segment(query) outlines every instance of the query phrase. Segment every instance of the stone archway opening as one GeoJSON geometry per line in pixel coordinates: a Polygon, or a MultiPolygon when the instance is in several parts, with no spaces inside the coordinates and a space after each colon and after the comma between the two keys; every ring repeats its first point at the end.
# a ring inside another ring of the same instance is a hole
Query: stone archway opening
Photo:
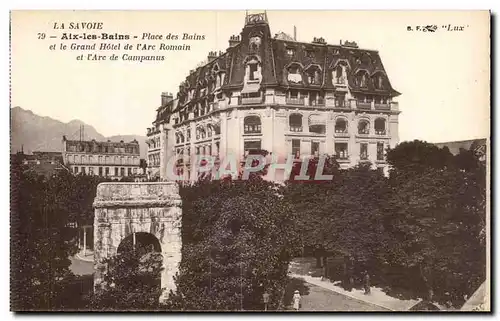
{"type": "Polygon", "coordinates": [[[162,250],[160,242],[156,236],[150,233],[142,232],[133,232],[122,240],[119,245],[117,251],[117,255],[126,254],[132,254],[139,258],[138,272],[142,275],[141,280],[144,285],[156,290],[161,290],[161,269],[163,265],[163,259],[162,250]]]}

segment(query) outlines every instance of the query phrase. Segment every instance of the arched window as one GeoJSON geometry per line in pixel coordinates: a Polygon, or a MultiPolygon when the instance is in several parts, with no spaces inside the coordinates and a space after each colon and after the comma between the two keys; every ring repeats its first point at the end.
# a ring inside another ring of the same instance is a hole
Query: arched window
{"type": "Polygon", "coordinates": [[[386,120],[383,118],[377,118],[374,123],[375,133],[378,135],[385,135],[386,133],[386,120]]]}
{"type": "Polygon", "coordinates": [[[300,114],[291,114],[289,118],[289,123],[290,131],[295,132],[301,132],[303,131],[302,124],[302,115],[300,114]]]}
{"type": "Polygon", "coordinates": [[[347,129],[348,123],[346,119],[342,118],[338,118],[336,121],[335,126],[335,133],[347,133],[347,129]]]}
{"type": "Polygon", "coordinates": [[[244,132],[245,134],[252,133],[261,133],[261,122],[260,117],[256,116],[248,116],[244,118],[244,132]]]}
{"type": "Polygon", "coordinates": [[[369,122],[366,120],[360,120],[358,124],[358,134],[369,134],[369,122]]]}

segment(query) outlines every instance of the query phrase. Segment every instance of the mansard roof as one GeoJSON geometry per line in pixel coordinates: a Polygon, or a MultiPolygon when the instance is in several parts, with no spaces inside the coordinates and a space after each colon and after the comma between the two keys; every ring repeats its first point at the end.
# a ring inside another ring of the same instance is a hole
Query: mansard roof
{"type": "Polygon", "coordinates": [[[317,38],[311,43],[294,41],[293,38],[280,36],[272,38],[266,15],[265,19],[250,23],[247,15],[246,24],[239,36],[233,36],[230,41],[239,40],[224,52],[210,52],[211,60],[191,71],[184,81],[180,84],[178,97],[180,101],[179,108],[183,105],[182,97],[186,96],[189,90],[195,90],[193,98],[199,97],[200,91],[215,79],[214,65],[218,66],[218,72],[224,72],[225,75],[221,90],[242,88],[245,74],[245,64],[250,56],[255,56],[261,65],[262,75],[262,80],[260,84],[263,87],[294,87],[308,89],[325,89],[334,90],[332,79],[334,70],[339,63],[347,67],[347,78],[349,89],[354,92],[395,96],[401,95],[392,87],[378,51],[372,50],[360,49],[355,42],[345,42],[338,45],[327,44],[323,38],[317,38]],[[290,84],[287,79],[287,67],[295,63],[299,66],[304,77],[304,71],[311,66],[319,67],[321,85],[290,84]],[[386,79],[384,89],[376,89],[372,81],[368,81],[366,86],[360,87],[354,78],[360,72],[364,72],[368,78],[380,74],[386,79]],[[250,38],[256,36],[261,37],[262,41],[258,50],[252,49],[249,44],[250,38]]]}

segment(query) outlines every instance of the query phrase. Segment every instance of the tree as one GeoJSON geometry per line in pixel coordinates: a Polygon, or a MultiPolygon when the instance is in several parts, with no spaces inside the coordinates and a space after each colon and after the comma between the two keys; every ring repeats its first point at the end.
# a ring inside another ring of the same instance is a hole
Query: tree
{"type": "Polygon", "coordinates": [[[392,149],[389,148],[387,152],[387,161],[391,167],[391,175],[396,175],[399,173],[404,173],[408,174],[421,172],[429,168],[442,169],[452,164],[453,155],[452,155],[447,147],[440,148],[433,144],[417,140],[409,142],[402,142],[392,149]]]}
{"type": "Polygon", "coordinates": [[[398,253],[389,259],[395,265],[402,266],[413,271],[411,276],[415,285],[421,283],[426,291],[428,299],[450,300],[459,305],[463,300],[463,295],[468,294],[483,282],[485,273],[485,248],[481,244],[479,236],[485,211],[484,203],[485,191],[473,174],[455,170],[439,170],[430,168],[410,181],[398,181],[391,200],[392,218],[387,226],[394,238],[392,253],[398,253]]]}
{"type": "Polygon", "coordinates": [[[17,311],[24,310],[54,310],[62,308],[63,285],[72,275],[69,269],[70,263],[69,256],[76,252],[75,237],[75,231],[67,227],[68,221],[67,203],[64,197],[64,186],[58,177],[48,178],[24,171],[23,167],[19,164],[12,164],[11,170],[11,285],[13,290],[11,294],[12,309],[17,311]]]}
{"type": "Polygon", "coordinates": [[[90,309],[99,311],[105,310],[124,311],[150,311],[163,309],[159,301],[163,290],[160,285],[161,280],[162,262],[161,254],[152,252],[145,254],[144,252],[131,250],[132,251],[125,251],[105,260],[104,264],[106,264],[108,268],[103,277],[103,284],[96,286],[95,290],[90,300],[91,304],[90,309]]]}
{"type": "Polygon", "coordinates": [[[171,297],[169,305],[170,309],[183,310],[263,310],[262,295],[265,291],[270,294],[269,309],[277,308],[281,294],[286,285],[288,264],[298,244],[295,234],[293,213],[281,200],[280,187],[257,176],[251,176],[249,180],[235,181],[228,179],[217,181],[203,180],[192,186],[185,186],[180,190],[183,201],[183,238],[182,259],[177,280],[177,293],[171,297]]]}

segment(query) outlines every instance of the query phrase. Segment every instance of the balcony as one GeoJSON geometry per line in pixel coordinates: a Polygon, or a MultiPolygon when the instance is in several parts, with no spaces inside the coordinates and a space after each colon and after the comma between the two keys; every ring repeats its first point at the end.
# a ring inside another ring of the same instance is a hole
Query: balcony
{"type": "Polygon", "coordinates": [[[304,98],[286,98],[286,104],[291,105],[300,105],[304,106],[304,98]]]}
{"type": "Polygon", "coordinates": [[[325,99],[323,97],[319,97],[321,98],[313,99],[309,100],[309,106],[325,106],[325,99]]]}
{"type": "Polygon", "coordinates": [[[290,126],[290,131],[293,132],[301,132],[303,131],[303,127],[301,126],[290,126]]]}
{"type": "Polygon", "coordinates": [[[363,109],[370,110],[371,108],[372,103],[371,102],[367,102],[357,101],[357,108],[359,109],[363,109]]]}
{"type": "Polygon", "coordinates": [[[374,106],[376,110],[389,110],[391,109],[390,104],[385,104],[375,103],[374,106]]]}
{"type": "Polygon", "coordinates": [[[349,107],[349,102],[344,100],[335,100],[335,107],[338,108],[349,108],[350,106],[349,107]]]}
{"type": "Polygon", "coordinates": [[[337,162],[342,163],[350,162],[349,161],[349,155],[346,153],[339,152],[335,155],[337,162]]]}
{"type": "Polygon", "coordinates": [[[264,102],[264,98],[263,96],[255,97],[241,97],[241,95],[238,99],[238,104],[241,105],[260,104],[264,102]]]}
{"type": "Polygon", "coordinates": [[[347,85],[347,81],[346,77],[342,76],[343,77],[338,77],[334,78],[334,82],[333,80],[334,85],[342,85],[340,86],[345,85],[343,86],[347,85]]]}

